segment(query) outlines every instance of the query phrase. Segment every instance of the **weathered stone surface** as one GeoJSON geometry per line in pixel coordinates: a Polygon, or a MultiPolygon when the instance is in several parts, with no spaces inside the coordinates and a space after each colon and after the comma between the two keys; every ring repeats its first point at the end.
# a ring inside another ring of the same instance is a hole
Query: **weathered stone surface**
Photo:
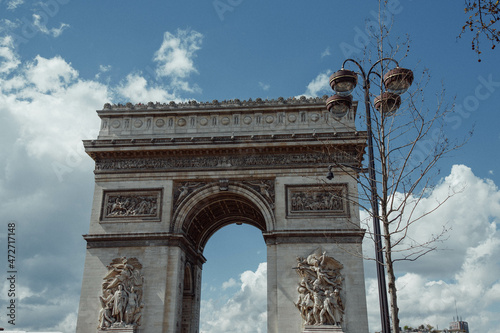
{"type": "Polygon", "coordinates": [[[341,327],[335,326],[306,326],[303,332],[304,333],[342,333],[344,332],[341,327]]]}
{"type": "MultiPolygon", "coordinates": [[[[103,278],[110,273],[110,263],[119,258],[135,258],[142,266],[139,273],[143,276],[140,325],[135,326],[137,333],[194,333],[199,331],[200,297],[204,247],[213,234],[228,223],[246,223],[261,230],[267,246],[268,278],[268,333],[327,332],[357,333],[368,331],[363,265],[360,254],[364,230],[360,229],[358,206],[344,199],[356,197],[357,187],[351,176],[336,167],[334,182],[327,182],[325,176],[328,166],[343,162],[360,167],[366,140],[365,133],[356,131],[354,125],[355,109],[338,121],[325,112],[324,99],[294,99],[215,102],[211,103],[107,105],[97,113],[102,120],[98,139],[84,141],[86,151],[96,162],[94,195],[89,232],[84,237],[87,243],[87,251],[76,333],[96,333],[102,308],[103,278]],[[294,303],[298,297],[297,257],[307,257],[319,248],[342,265],[342,283],[340,293],[344,308],[340,328],[329,325],[307,326],[294,303]]],[[[107,326],[103,331],[108,332],[132,328],[107,326]]]]}

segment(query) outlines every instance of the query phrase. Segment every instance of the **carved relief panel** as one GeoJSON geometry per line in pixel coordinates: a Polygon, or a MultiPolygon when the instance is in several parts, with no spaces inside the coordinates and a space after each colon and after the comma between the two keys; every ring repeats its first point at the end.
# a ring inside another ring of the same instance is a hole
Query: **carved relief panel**
{"type": "Polygon", "coordinates": [[[100,307],[100,311],[98,321],[98,326],[99,332],[111,330],[121,329],[120,332],[135,332],[136,327],[141,325],[142,311],[144,305],[142,301],[143,287],[144,278],[141,273],[142,266],[136,258],[129,258],[123,257],[113,259],[110,265],[107,266],[108,270],[107,274],[104,276],[102,284],[102,293],[99,297],[100,307]]]}
{"type": "Polygon", "coordinates": [[[297,266],[293,267],[301,278],[297,290],[299,295],[295,305],[300,312],[305,325],[324,326],[324,325],[337,326],[341,326],[344,320],[344,305],[340,294],[343,286],[343,277],[341,273],[343,265],[333,258],[329,256],[319,248],[314,252],[305,258],[301,257],[297,257],[297,266]]]}
{"type": "Polygon", "coordinates": [[[161,216],[162,189],[152,189],[150,190],[133,190],[111,191],[104,191],[103,196],[103,201],[101,215],[101,222],[113,222],[136,221],[160,221],[161,216]]]}
{"type": "Polygon", "coordinates": [[[347,198],[347,184],[337,184],[324,187],[316,185],[292,185],[286,186],[287,206],[287,217],[308,217],[312,215],[317,216],[349,217],[349,207],[347,198]]]}

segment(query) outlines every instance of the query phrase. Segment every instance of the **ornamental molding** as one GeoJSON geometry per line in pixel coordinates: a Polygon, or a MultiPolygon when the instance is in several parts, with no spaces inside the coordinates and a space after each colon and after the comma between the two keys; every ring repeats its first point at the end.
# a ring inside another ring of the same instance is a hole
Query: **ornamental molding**
{"type": "Polygon", "coordinates": [[[169,146],[174,145],[223,143],[251,143],[286,142],[315,141],[323,143],[326,141],[336,141],[343,140],[343,143],[358,143],[357,140],[366,140],[366,132],[351,131],[339,132],[330,131],[322,133],[318,133],[314,131],[309,131],[309,133],[300,133],[262,134],[254,134],[238,135],[234,133],[230,135],[192,136],[167,137],[129,138],[123,138],[115,137],[106,139],[90,140],[83,140],[86,148],[91,148],[127,146],[137,147],[148,146],[160,146],[165,145],[169,146]]]}
{"type": "Polygon", "coordinates": [[[260,99],[244,101],[235,100],[219,102],[217,101],[200,103],[192,101],[185,103],[159,103],[115,105],[105,104],[103,110],[97,111],[101,121],[99,139],[146,138],[166,136],[177,138],[181,137],[194,139],[198,136],[218,136],[222,133],[230,135],[246,133],[257,135],[268,133],[275,133],[279,130],[289,133],[305,133],[313,131],[319,132],[331,132],[333,127],[338,132],[348,132],[353,130],[357,104],[353,104],[352,110],[340,119],[331,116],[325,106],[326,98],[308,98],[303,97],[265,101],[260,99]]]}
{"type": "Polygon", "coordinates": [[[331,154],[315,152],[290,154],[288,153],[266,155],[262,154],[213,156],[215,155],[196,156],[146,157],[97,159],[95,165],[96,172],[129,171],[168,171],[192,169],[218,169],[237,168],[241,169],[262,168],[278,168],[292,166],[300,166],[328,164],[337,163],[356,165],[358,160],[357,154],[340,152],[331,154]]]}

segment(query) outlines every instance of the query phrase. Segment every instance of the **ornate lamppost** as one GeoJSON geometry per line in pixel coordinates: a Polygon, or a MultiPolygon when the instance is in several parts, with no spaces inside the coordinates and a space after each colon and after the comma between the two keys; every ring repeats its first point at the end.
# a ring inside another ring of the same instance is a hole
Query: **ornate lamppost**
{"type": "MultiPolygon", "coordinates": [[[[358,78],[358,73],[343,68],[347,62],[354,63],[359,68],[363,83],[365,102],[369,163],[368,168],[371,196],[370,201],[373,214],[373,224],[375,244],[377,274],[382,333],[391,333],[390,325],[384,264],[383,248],[381,238],[377,189],[373,145],[370,92],[370,76],[374,74],[380,78],[386,91],[374,99],[374,108],[386,116],[392,116],[401,104],[400,94],[406,92],[413,82],[413,72],[408,69],[400,68],[398,62],[391,58],[383,58],[374,63],[366,74],[359,62],[352,59],[345,60],[341,69],[333,74],[330,78],[330,86],[337,93],[326,100],[326,107],[335,117],[340,118],[348,112],[352,105],[352,98],[351,94],[357,84],[358,78]],[[396,67],[383,75],[374,71],[376,65],[385,61],[395,62],[396,67]]],[[[330,168],[327,178],[334,178],[330,168]]]]}

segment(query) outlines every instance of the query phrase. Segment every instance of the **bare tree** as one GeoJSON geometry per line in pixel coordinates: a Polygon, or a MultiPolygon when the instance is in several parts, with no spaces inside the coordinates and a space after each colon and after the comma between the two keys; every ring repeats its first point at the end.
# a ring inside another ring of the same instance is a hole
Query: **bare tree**
{"type": "Polygon", "coordinates": [[[472,43],[471,48],[477,53],[479,63],[481,60],[480,56],[482,52],[480,48],[480,44],[481,38],[484,38],[491,43],[491,49],[494,49],[500,41],[500,30],[497,29],[497,24],[500,20],[500,0],[465,0],[465,6],[464,11],[468,16],[460,34],[459,38],[469,31],[473,33],[472,43]]]}
{"type": "MultiPolygon", "coordinates": [[[[409,49],[409,39],[405,39],[392,43],[390,33],[391,28],[386,19],[379,19],[378,31],[372,31],[373,42],[367,47],[364,60],[346,59],[345,66],[353,65],[353,70],[362,72],[359,76],[368,78],[363,87],[368,90],[370,112],[363,114],[362,110],[358,110],[358,127],[366,126],[368,132],[372,132],[373,145],[368,139],[368,150],[372,144],[374,152],[374,163],[372,168],[366,158],[364,164],[353,172],[352,166],[341,164],[334,165],[337,170],[351,176],[358,183],[359,197],[348,198],[357,204],[381,224],[382,247],[389,295],[392,332],[399,333],[399,314],[395,267],[399,261],[413,261],[434,250],[446,234],[447,226],[443,224],[441,231],[430,235],[424,240],[413,238],[411,231],[418,223],[443,205],[445,201],[455,193],[456,189],[450,189],[448,196],[426,211],[417,209],[436,183],[436,177],[439,173],[438,163],[444,157],[464,144],[470,133],[462,141],[451,140],[447,135],[448,120],[454,111],[453,103],[447,104],[444,90],[434,94],[436,100],[429,102],[429,98],[432,94],[426,89],[430,80],[430,76],[427,70],[416,67],[413,71],[418,78],[409,90],[401,96],[402,100],[401,105],[393,114],[388,109],[380,108],[381,112],[377,112],[373,102],[386,91],[384,76],[396,64],[404,62],[409,49]],[[371,168],[374,172],[358,172],[371,168]],[[362,69],[370,67],[370,71],[362,69]]],[[[384,13],[385,1],[380,1],[379,13],[384,13]]],[[[368,227],[369,233],[373,237],[376,232],[368,227]]]]}

